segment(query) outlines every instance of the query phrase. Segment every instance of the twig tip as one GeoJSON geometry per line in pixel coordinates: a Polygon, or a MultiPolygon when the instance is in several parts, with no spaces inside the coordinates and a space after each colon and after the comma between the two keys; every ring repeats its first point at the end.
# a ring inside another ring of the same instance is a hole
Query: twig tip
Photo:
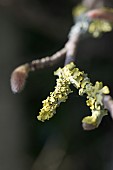
{"type": "Polygon", "coordinates": [[[13,93],[17,93],[21,92],[25,85],[27,77],[28,77],[29,69],[29,65],[27,64],[17,67],[12,73],[11,76],[10,84],[11,82],[11,89],[13,93]]]}

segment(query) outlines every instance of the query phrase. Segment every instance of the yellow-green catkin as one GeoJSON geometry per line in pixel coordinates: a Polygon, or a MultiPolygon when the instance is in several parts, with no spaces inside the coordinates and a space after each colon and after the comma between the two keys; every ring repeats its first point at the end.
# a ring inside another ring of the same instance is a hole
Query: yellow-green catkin
{"type": "Polygon", "coordinates": [[[81,96],[85,94],[86,94],[87,98],[86,102],[87,106],[91,109],[92,115],[90,116],[85,117],[82,121],[84,123],[90,124],[96,127],[98,127],[102,119],[102,117],[106,115],[107,113],[107,111],[105,109],[102,101],[104,93],[105,94],[109,94],[109,89],[107,86],[103,86],[103,83],[97,81],[94,86],[88,77],[84,72],[79,70],[73,62],[70,63],[62,68],[59,68],[54,74],[58,76],[60,76],[59,77],[56,82],[56,84],[54,92],[51,92],[49,97],[47,97],[47,99],[42,102],[43,104],[43,108],[40,110],[39,115],[38,117],[37,115],[38,120],[44,121],[50,119],[56,112],[56,108],[59,107],[59,106],[61,102],[65,102],[68,97],[68,95],[72,92],[70,88],[71,83],[75,88],[79,90],[79,95],[81,96]]]}

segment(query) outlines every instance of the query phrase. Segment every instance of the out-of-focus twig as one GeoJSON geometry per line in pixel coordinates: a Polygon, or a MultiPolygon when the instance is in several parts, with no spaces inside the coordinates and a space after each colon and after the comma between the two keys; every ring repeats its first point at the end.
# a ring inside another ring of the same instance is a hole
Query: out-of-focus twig
{"type": "Polygon", "coordinates": [[[87,11],[87,16],[88,16],[93,19],[101,19],[109,21],[109,22],[113,22],[113,8],[112,10],[108,9],[110,10],[104,9],[96,9],[92,10],[88,12],[87,11]]]}
{"type": "Polygon", "coordinates": [[[88,8],[89,10],[100,7],[101,6],[102,8],[103,4],[103,0],[83,0],[82,3],[82,4],[88,8]]]}

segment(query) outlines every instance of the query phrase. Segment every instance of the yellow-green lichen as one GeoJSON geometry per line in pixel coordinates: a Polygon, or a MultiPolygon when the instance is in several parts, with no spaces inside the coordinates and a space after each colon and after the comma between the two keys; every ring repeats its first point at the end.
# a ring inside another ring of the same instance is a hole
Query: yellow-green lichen
{"type": "Polygon", "coordinates": [[[72,92],[69,86],[70,86],[70,82],[69,78],[71,77],[73,68],[74,68],[74,64],[72,62],[71,64],[66,66],[62,69],[60,68],[55,72],[53,73],[58,76],[60,77],[57,79],[55,88],[54,92],[52,92],[50,93],[50,97],[46,97],[48,98],[41,103],[43,103],[43,107],[40,111],[38,118],[37,116],[38,120],[45,121],[47,118],[47,120],[53,116],[56,112],[56,108],[60,105],[61,102],[65,102],[68,97],[69,93],[71,93],[72,92]]]}
{"type": "Polygon", "coordinates": [[[91,33],[93,36],[94,37],[96,38],[100,36],[102,32],[108,32],[112,31],[112,24],[109,22],[104,20],[96,19],[97,20],[93,20],[90,24],[88,29],[89,33],[91,33]]]}
{"type": "Polygon", "coordinates": [[[109,89],[107,86],[103,86],[103,83],[97,81],[94,86],[88,77],[84,72],[79,70],[74,64],[72,61],[71,63],[67,65],[62,68],[59,68],[54,74],[60,77],[57,79],[55,88],[54,92],[51,92],[49,97],[47,97],[47,99],[42,102],[43,104],[43,108],[40,110],[39,115],[38,117],[37,115],[38,120],[44,121],[49,119],[50,118],[56,113],[56,109],[60,104],[61,102],[65,102],[68,97],[68,95],[72,92],[70,88],[71,83],[75,88],[79,90],[79,95],[83,95],[86,94],[86,99],[87,97],[86,103],[89,107],[91,110],[92,115],[90,116],[85,117],[82,121],[82,122],[87,124],[92,125],[95,127],[98,127],[102,119],[102,117],[106,115],[107,113],[107,112],[104,107],[102,100],[103,100],[103,95],[108,94],[109,94],[109,89]]]}
{"type": "Polygon", "coordinates": [[[78,16],[86,12],[87,10],[87,8],[81,4],[77,5],[77,6],[73,8],[72,13],[73,16],[78,16]]]}
{"type": "Polygon", "coordinates": [[[86,116],[88,117],[83,118],[82,123],[85,123],[89,125],[93,125],[94,128],[97,128],[101,122],[103,117],[106,115],[107,115],[107,110],[92,110],[92,115],[90,116],[86,116]]]}
{"type": "MultiPolygon", "coordinates": [[[[103,19],[92,19],[87,17],[87,14],[85,17],[85,14],[89,9],[83,5],[81,4],[77,5],[79,6],[74,7],[73,11],[72,12],[75,22],[76,20],[75,27],[77,26],[78,28],[78,23],[77,25],[78,21],[81,28],[81,30],[85,30],[88,32],[95,38],[99,37],[103,33],[112,31],[113,25],[113,23],[103,19]],[[86,25],[88,25],[87,28],[87,30],[86,29],[86,25]]],[[[113,12],[113,9],[109,8],[104,8],[106,7],[102,8],[101,9],[101,10],[109,12],[113,12]]],[[[72,27],[76,30],[74,27],[74,26],[72,27]]]]}

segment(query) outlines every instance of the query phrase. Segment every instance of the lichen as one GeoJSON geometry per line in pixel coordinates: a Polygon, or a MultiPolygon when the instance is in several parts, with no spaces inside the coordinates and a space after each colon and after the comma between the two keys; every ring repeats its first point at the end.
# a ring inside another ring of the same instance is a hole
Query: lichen
{"type": "MultiPolygon", "coordinates": [[[[112,31],[113,25],[113,23],[110,22],[106,20],[102,19],[98,18],[100,19],[92,19],[86,15],[84,14],[87,13],[88,9],[84,5],[80,4],[78,6],[74,7],[73,11],[72,12],[75,23],[76,24],[72,27],[71,32],[74,33],[78,28],[79,30],[78,26],[80,27],[81,31],[83,34],[87,32],[88,33],[94,37],[95,38],[97,38],[101,36],[102,34],[103,33],[112,31]]],[[[107,8],[103,7],[105,8],[101,8],[102,10],[110,12],[113,12],[113,9],[109,8],[105,7],[107,8]]],[[[68,34],[71,35],[71,34],[72,33],[68,34]]]]}
{"type": "Polygon", "coordinates": [[[87,10],[87,9],[84,5],[80,4],[77,5],[77,6],[73,8],[72,13],[73,16],[78,16],[86,12],[87,10]]]}
{"type": "Polygon", "coordinates": [[[93,85],[88,77],[84,72],[79,70],[73,62],[69,63],[71,64],[68,64],[62,68],[59,68],[55,73],[54,71],[54,75],[56,75],[59,77],[56,81],[56,83],[55,90],[52,92],[50,92],[50,96],[45,100],[41,103],[43,103],[43,108],[40,110],[39,115],[38,117],[37,115],[38,120],[44,121],[50,119],[56,112],[57,107],[59,107],[60,103],[64,102],[68,99],[68,95],[72,92],[70,88],[71,83],[75,88],[79,90],[79,92],[78,92],[80,96],[86,95],[86,103],[89,107],[91,111],[92,115],[87,117],[83,118],[82,122],[85,123],[93,125],[94,127],[98,127],[101,121],[103,116],[107,115],[107,111],[104,107],[102,100],[103,100],[103,95],[108,94],[109,94],[109,89],[107,86],[103,86],[103,83],[98,81],[93,85]]]}
{"type": "Polygon", "coordinates": [[[56,112],[56,108],[59,107],[59,106],[61,102],[65,102],[68,97],[69,93],[71,93],[72,92],[69,86],[70,86],[70,80],[69,80],[72,74],[72,71],[74,67],[74,65],[72,62],[71,64],[66,66],[62,69],[60,67],[55,73],[54,71],[54,75],[56,75],[60,77],[56,80],[56,84],[54,92],[50,92],[50,97],[46,97],[48,98],[41,103],[43,103],[43,107],[40,112],[38,118],[37,116],[38,120],[45,121],[47,118],[47,120],[51,118],[56,112]]]}
{"type": "Polygon", "coordinates": [[[93,35],[93,37],[97,38],[98,37],[102,34],[101,33],[105,32],[109,32],[112,31],[112,24],[109,22],[104,20],[96,19],[92,21],[89,25],[88,32],[93,35]]]}

